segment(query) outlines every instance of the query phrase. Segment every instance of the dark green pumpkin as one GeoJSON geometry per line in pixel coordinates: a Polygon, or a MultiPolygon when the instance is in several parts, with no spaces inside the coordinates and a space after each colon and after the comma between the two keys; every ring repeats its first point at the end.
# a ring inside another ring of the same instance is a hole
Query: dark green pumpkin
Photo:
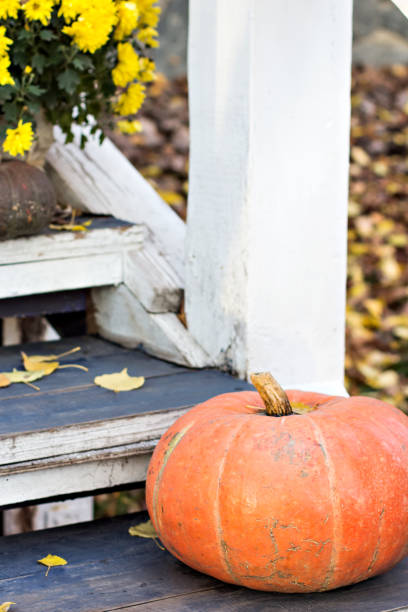
{"type": "Polygon", "coordinates": [[[0,164],[0,240],[12,239],[21,236],[39,233],[48,225],[54,213],[57,201],[54,187],[45,173],[33,166],[21,161],[5,161],[0,164]]]}

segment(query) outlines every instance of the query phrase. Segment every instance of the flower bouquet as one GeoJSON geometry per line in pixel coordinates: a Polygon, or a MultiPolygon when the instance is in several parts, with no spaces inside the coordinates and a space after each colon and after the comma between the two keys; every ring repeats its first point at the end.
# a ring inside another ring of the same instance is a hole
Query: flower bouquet
{"type": "MultiPolygon", "coordinates": [[[[80,145],[84,147],[89,135],[97,135],[102,143],[105,129],[113,127],[115,123],[122,132],[129,133],[140,131],[141,126],[135,117],[145,98],[146,84],[154,79],[155,64],[148,56],[149,49],[158,45],[156,28],[161,10],[153,0],[0,0],[0,151],[11,159],[19,156],[32,164],[43,167],[46,152],[52,141],[52,126],[59,126],[68,142],[74,141],[73,125],[82,126],[80,145]]],[[[46,195],[41,198],[36,187],[37,182],[44,183],[44,175],[37,168],[25,167],[22,161],[10,161],[0,164],[0,239],[11,238],[24,234],[37,233],[48,223],[56,204],[51,184],[46,195]],[[26,186],[32,180],[33,189],[18,190],[19,176],[26,186]],[[12,194],[19,192],[18,203],[12,194]],[[37,171],[43,176],[34,176],[37,171]]]]}
{"type": "MultiPolygon", "coordinates": [[[[30,150],[35,136],[38,118],[41,111],[50,124],[60,126],[68,142],[73,140],[72,125],[90,126],[90,134],[98,133],[102,141],[105,128],[112,125],[112,114],[123,118],[116,123],[120,129],[128,134],[140,130],[140,124],[134,117],[142,105],[145,95],[145,83],[154,80],[154,63],[147,55],[149,48],[158,46],[156,25],[161,11],[154,0],[0,0],[0,105],[2,150],[12,156],[23,155],[30,150]]],[[[81,145],[85,144],[87,137],[84,132],[81,145]]]]}

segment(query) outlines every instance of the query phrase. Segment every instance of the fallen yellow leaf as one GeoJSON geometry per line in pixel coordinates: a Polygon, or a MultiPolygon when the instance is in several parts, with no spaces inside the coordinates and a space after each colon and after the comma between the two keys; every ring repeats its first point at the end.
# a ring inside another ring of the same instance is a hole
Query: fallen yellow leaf
{"type": "Polygon", "coordinates": [[[42,355],[27,356],[23,351],[21,353],[25,369],[30,372],[41,371],[46,375],[52,374],[56,369],[73,368],[81,369],[85,371],[89,369],[84,366],[76,364],[68,364],[62,365],[57,361],[51,361],[51,359],[59,358],[80,350],[80,346],[75,348],[60,355],[54,355],[40,356],[42,355]]]}
{"type": "Polygon", "coordinates": [[[130,535],[135,536],[146,538],[157,538],[158,535],[150,519],[148,521],[140,523],[136,525],[130,527],[128,531],[130,535]]]}
{"type": "MultiPolygon", "coordinates": [[[[9,379],[4,374],[0,373],[0,387],[6,387],[10,385],[11,383],[9,379]]],[[[1,612],[1,608],[0,611],[1,612]]]]}
{"type": "Polygon", "coordinates": [[[47,568],[46,576],[47,576],[50,568],[52,567],[66,565],[67,561],[61,557],[54,555],[49,554],[45,557],[37,561],[39,563],[46,566],[47,568]]]}
{"type": "Polygon", "coordinates": [[[45,375],[49,375],[53,373],[59,366],[59,362],[48,362],[40,361],[37,359],[32,359],[23,352],[21,352],[22,357],[24,366],[26,371],[31,372],[41,371],[45,375]]]}
{"type": "Polygon", "coordinates": [[[312,406],[299,402],[291,402],[291,404],[292,410],[294,414],[304,414],[315,410],[317,406],[312,406]]]}
{"type": "Polygon", "coordinates": [[[8,612],[8,609],[9,611],[11,605],[16,605],[15,602],[5,602],[0,605],[0,612],[8,612]]]}
{"type": "Polygon", "coordinates": [[[157,545],[162,551],[166,549],[160,545],[158,541],[159,536],[150,520],[147,521],[130,527],[128,531],[131,536],[136,536],[144,538],[153,539],[157,545]]]}
{"type": "Polygon", "coordinates": [[[7,378],[10,383],[23,383],[28,385],[32,387],[36,390],[39,390],[39,388],[31,383],[36,380],[43,378],[44,374],[43,371],[30,372],[24,371],[19,371],[15,369],[11,372],[4,372],[0,373],[1,376],[7,378]]]}
{"type": "Polygon", "coordinates": [[[95,377],[94,382],[97,385],[116,392],[133,390],[142,387],[145,381],[145,377],[130,377],[127,372],[127,368],[124,368],[121,372],[103,375],[95,377]]]}
{"type": "Polygon", "coordinates": [[[74,348],[57,355],[33,355],[29,356],[30,361],[35,362],[42,362],[55,361],[59,360],[63,357],[70,355],[76,352],[81,350],[81,347],[78,346],[74,348]]]}
{"type": "Polygon", "coordinates": [[[92,221],[87,221],[82,224],[71,224],[73,223],[58,225],[54,224],[50,224],[48,228],[55,230],[61,230],[79,232],[88,231],[89,226],[91,225],[92,221]]]}

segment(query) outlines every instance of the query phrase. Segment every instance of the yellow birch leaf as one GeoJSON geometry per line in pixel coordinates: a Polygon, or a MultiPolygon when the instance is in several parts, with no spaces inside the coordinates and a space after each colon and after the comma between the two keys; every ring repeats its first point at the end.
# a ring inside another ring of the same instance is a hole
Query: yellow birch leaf
{"type": "Polygon", "coordinates": [[[291,402],[291,404],[292,410],[294,414],[304,414],[315,410],[317,406],[309,405],[305,404],[301,402],[291,402]]]}
{"type": "Polygon", "coordinates": [[[58,355],[30,355],[29,358],[31,362],[39,362],[58,361],[63,357],[70,355],[76,352],[81,350],[81,347],[78,346],[74,348],[64,352],[58,355]]]}
{"type": "Polygon", "coordinates": [[[21,353],[23,361],[24,366],[27,372],[32,372],[41,371],[45,375],[49,375],[53,373],[59,366],[59,362],[46,362],[35,360],[33,360],[29,357],[22,351],[21,353]]]}
{"type": "Polygon", "coordinates": [[[54,555],[49,554],[45,557],[37,561],[39,563],[46,566],[47,568],[46,576],[47,576],[50,568],[52,567],[66,565],[67,561],[61,557],[54,555]]]}
{"type": "MultiPolygon", "coordinates": [[[[9,379],[4,374],[0,373],[0,387],[6,387],[10,385],[11,383],[9,379]]],[[[1,612],[1,608],[0,611],[1,612]]]]}
{"type": "Polygon", "coordinates": [[[23,352],[21,352],[24,366],[27,371],[40,371],[44,372],[44,375],[51,375],[56,369],[71,368],[71,367],[88,371],[88,369],[84,366],[76,364],[68,364],[62,365],[57,361],[51,361],[52,358],[58,358],[77,351],[81,347],[77,347],[60,355],[55,355],[39,356],[41,355],[28,356],[23,352]]]}
{"type": "Polygon", "coordinates": [[[14,368],[13,372],[4,372],[0,373],[0,375],[5,377],[12,383],[23,383],[28,385],[32,387],[39,392],[40,389],[36,386],[31,383],[34,381],[43,378],[44,374],[43,371],[31,372],[23,371],[19,371],[14,368]]]}
{"type": "Polygon", "coordinates": [[[87,221],[82,224],[71,224],[73,223],[58,225],[54,224],[50,224],[48,228],[55,230],[67,231],[80,232],[84,232],[88,231],[89,226],[91,225],[92,221],[87,221]]]}
{"type": "Polygon", "coordinates": [[[159,536],[150,520],[130,527],[128,531],[131,536],[136,536],[144,538],[153,539],[156,544],[162,551],[166,549],[160,545],[158,541],[159,536]]]}
{"type": "Polygon", "coordinates": [[[148,521],[140,523],[136,525],[130,527],[128,531],[130,535],[135,536],[146,538],[157,538],[159,537],[151,521],[149,519],[148,521]]]}
{"type": "Polygon", "coordinates": [[[0,612],[8,612],[10,608],[11,605],[16,605],[16,603],[14,602],[5,602],[0,605],[0,612]]]}
{"type": "Polygon", "coordinates": [[[116,392],[133,390],[142,387],[145,381],[144,377],[130,377],[127,372],[127,368],[124,368],[121,372],[103,375],[95,377],[94,382],[97,385],[116,392]]]}

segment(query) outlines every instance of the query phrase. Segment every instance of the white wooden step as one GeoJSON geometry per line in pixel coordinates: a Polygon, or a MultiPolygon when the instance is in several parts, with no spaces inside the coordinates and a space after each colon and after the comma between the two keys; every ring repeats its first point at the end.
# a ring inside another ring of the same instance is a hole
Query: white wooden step
{"type": "Polygon", "coordinates": [[[110,217],[93,217],[88,231],[80,232],[49,230],[39,235],[0,242],[0,299],[28,295],[90,287],[119,284],[125,280],[128,259],[142,248],[145,236],[145,226],[126,223],[110,217]]]}

